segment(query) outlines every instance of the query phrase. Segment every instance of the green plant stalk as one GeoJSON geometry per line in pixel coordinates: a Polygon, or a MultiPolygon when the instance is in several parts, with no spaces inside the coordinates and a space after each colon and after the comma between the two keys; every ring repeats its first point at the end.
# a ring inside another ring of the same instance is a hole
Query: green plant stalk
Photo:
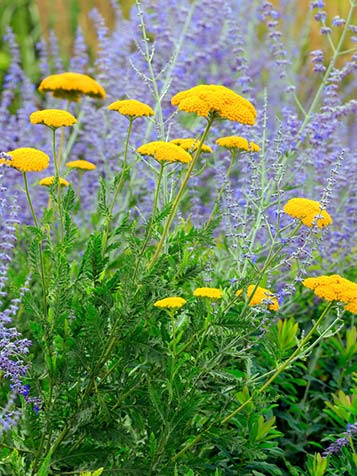
{"type": "Polygon", "coordinates": [[[118,195],[124,182],[125,175],[127,171],[127,158],[129,146],[129,141],[132,129],[132,125],[135,118],[129,118],[129,125],[125,143],[125,147],[123,159],[123,164],[121,173],[120,178],[117,184],[116,184],[111,205],[109,211],[109,215],[107,221],[105,232],[103,238],[103,242],[102,247],[103,253],[105,252],[109,236],[112,219],[112,215],[113,211],[116,201],[118,195]]]}
{"type": "Polygon", "coordinates": [[[57,184],[57,202],[60,221],[60,232],[61,242],[63,241],[64,231],[63,217],[61,199],[61,188],[59,172],[59,167],[58,158],[56,150],[56,129],[51,127],[52,131],[52,137],[53,153],[53,157],[55,165],[55,176],[58,183],[57,184]]]}
{"type": "Polygon", "coordinates": [[[234,150],[232,150],[231,153],[231,159],[229,167],[226,174],[225,178],[217,196],[217,198],[215,202],[215,204],[207,221],[206,226],[208,226],[212,220],[214,216],[219,205],[220,200],[226,186],[226,182],[227,182],[230,176],[235,160],[235,155],[236,155],[234,150]]]}
{"type": "Polygon", "coordinates": [[[159,175],[156,187],[152,215],[152,222],[149,229],[143,245],[139,253],[133,276],[133,281],[136,281],[135,280],[141,259],[145,252],[147,246],[150,240],[154,228],[154,224],[153,220],[154,220],[157,208],[160,188],[161,183],[163,175],[164,167],[165,166],[164,162],[161,162],[159,175]]]}
{"type": "Polygon", "coordinates": [[[170,213],[166,221],[164,229],[160,240],[158,244],[155,252],[149,264],[149,270],[156,261],[160,253],[163,246],[170,227],[172,221],[176,214],[177,210],[179,204],[186,186],[191,175],[192,171],[199,156],[204,142],[208,134],[210,128],[215,118],[214,114],[210,115],[207,124],[195,154],[186,173],[171,209],[170,213]]]}
{"type": "MultiPolygon", "coordinates": [[[[278,366],[272,376],[257,390],[242,404],[222,420],[221,419],[220,426],[225,424],[243,410],[248,404],[252,402],[255,397],[265,391],[274,381],[289,365],[300,353],[303,348],[310,339],[334,303],[330,302],[326,307],[311,329],[288,359],[278,366]]],[[[214,425],[214,423],[212,423],[203,431],[199,434],[188,444],[173,457],[172,460],[175,461],[187,451],[198,443],[202,438],[214,425]]]]}

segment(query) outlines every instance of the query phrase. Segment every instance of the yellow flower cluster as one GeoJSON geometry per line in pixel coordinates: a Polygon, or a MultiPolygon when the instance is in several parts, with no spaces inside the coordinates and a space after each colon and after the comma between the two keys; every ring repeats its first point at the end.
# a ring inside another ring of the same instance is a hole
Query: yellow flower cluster
{"type": "MultiPolygon", "coordinates": [[[[250,285],[247,289],[247,300],[249,300],[249,306],[255,306],[260,304],[264,304],[265,301],[271,301],[268,305],[268,309],[276,312],[279,308],[279,304],[277,299],[273,293],[269,290],[265,288],[258,286],[255,290],[255,285],[250,285]]],[[[243,292],[241,289],[236,291],[235,295],[240,296],[243,292]]]]}
{"type": "Polygon", "coordinates": [[[168,297],[161,300],[156,301],[154,304],[155,307],[164,308],[181,308],[187,301],[184,299],[180,297],[172,296],[174,297],[168,297]]]}
{"type": "Polygon", "coordinates": [[[216,142],[219,146],[229,149],[237,149],[244,150],[248,152],[258,152],[262,149],[256,143],[252,142],[248,142],[248,140],[242,137],[238,136],[228,136],[217,139],[216,142]]]}
{"type": "Polygon", "coordinates": [[[172,105],[177,106],[179,110],[196,113],[196,114],[207,118],[211,114],[215,114],[221,118],[249,125],[254,125],[256,118],[256,111],[254,107],[250,102],[233,91],[221,85],[199,85],[187,90],[180,92],[173,97],[171,101],[172,105]]]}
{"type": "Polygon", "coordinates": [[[222,291],[217,288],[204,287],[200,288],[196,288],[192,294],[196,297],[200,297],[214,299],[221,299],[223,295],[222,291]]]}
{"type": "Polygon", "coordinates": [[[67,167],[81,170],[88,171],[96,169],[96,165],[86,160],[74,160],[76,161],[72,161],[68,162],[65,164],[67,167]]]}
{"type": "Polygon", "coordinates": [[[168,162],[176,162],[189,163],[192,159],[191,155],[182,148],[174,144],[168,142],[162,141],[155,141],[143,145],[138,148],[137,152],[142,155],[146,155],[154,157],[157,160],[161,162],[163,161],[168,162]]]}
{"type": "MultiPolygon", "coordinates": [[[[39,183],[42,186],[50,186],[54,184],[55,177],[54,176],[50,176],[40,180],[39,183]]],[[[59,177],[59,182],[61,186],[68,186],[69,184],[69,182],[65,179],[61,177],[59,177]]]]}
{"type": "Polygon", "coordinates": [[[321,209],[321,206],[319,202],[304,198],[293,198],[286,203],[284,207],[284,212],[293,217],[301,220],[303,224],[311,228],[315,222],[319,228],[324,228],[332,223],[332,220],[330,216],[326,211],[321,209]]]}
{"type": "MultiPolygon", "coordinates": [[[[179,146],[184,149],[184,150],[193,152],[197,150],[200,141],[194,138],[177,138],[172,140],[169,142],[179,146]]],[[[203,153],[213,153],[213,151],[211,147],[205,144],[202,144],[201,151],[203,153]]]]}
{"type": "Polygon", "coordinates": [[[87,75],[73,72],[66,72],[63,73],[51,75],[42,80],[38,89],[42,92],[52,92],[53,96],[60,98],[76,101],[79,101],[81,95],[85,95],[96,98],[104,99],[106,95],[104,88],[95,80],[87,75]]]}
{"type": "Polygon", "coordinates": [[[137,100],[131,99],[126,100],[121,100],[111,103],[108,107],[109,110],[113,110],[118,112],[123,115],[132,118],[140,117],[145,116],[151,116],[155,114],[152,108],[146,104],[137,100]]]}
{"type": "Polygon", "coordinates": [[[52,128],[56,128],[68,126],[71,126],[77,123],[77,119],[70,113],[68,111],[56,109],[47,109],[33,112],[30,116],[30,122],[33,124],[43,124],[47,126],[52,128]]]}
{"type": "Polygon", "coordinates": [[[336,275],[325,276],[325,275],[315,278],[308,278],[303,281],[304,286],[314,291],[315,295],[328,301],[338,301],[345,304],[345,309],[353,313],[357,313],[357,284],[336,274],[336,275]]]}
{"type": "Polygon", "coordinates": [[[47,168],[49,164],[49,156],[45,153],[37,149],[31,148],[19,148],[12,151],[6,152],[11,158],[11,160],[4,159],[0,159],[0,163],[10,166],[24,173],[29,172],[39,172],[47,168]]]}

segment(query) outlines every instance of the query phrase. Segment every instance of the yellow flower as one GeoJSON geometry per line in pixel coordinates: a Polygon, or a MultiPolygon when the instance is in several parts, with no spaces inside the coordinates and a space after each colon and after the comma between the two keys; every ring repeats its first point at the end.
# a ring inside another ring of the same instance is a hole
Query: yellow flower
{"type": "MultiPolygon", "coordinates": [[[[247,300],[249,300],[249,306],[254,306],[265,303],[265,301],[269,301],[268,308],[269,310],[276,311],[279,309],[278,301],[274,295],[271,291],[262,287],[257,287],[254,292],[255,285],[250,285],[247,289],[247,300]],[[253,290],[254,294],[252,296],[253,290]]],[[[242,293],[242,290],[240,289],[236,291],[235,295],[239,297],[242,293]]]]}
{"type": "Polygon", "coordinates": [[[133,118],[145,116],[151,116],[155,114],[152,108],[146,104],[137,100],[131,99],[126,100],[122,100],[111,103],[108,107],[109,110],[113,110],[118,112],[123,115],[133,119],[133,118]]]}
{"type": "Polygon", "coordinates": [[[233,91],[221,85],[199,85],[187,90],[180,92],[173,97],[171,101],[172,105],[177,105],[179,110],[189,112],[193,112],[200,116],[207,117],[214,112],[218,117],[238,122],[249,125],[254,125],[256,117],[256,111],[254,107],[250,102],[233,91]]]}
{"type": "Polygon", "coordinates": [[[96,169],[96,165],[88,161],[84,160],[74,160],[76,161],[67,162],[66,165],[67,167],[72,168],[83,170],[87,171],[96,169]]]}
{"type": "Polygon", "coordinates": [[[187,301],[184,299],[180,297],[168,297],[161,300],[155,302],[154,305],[155,307],[164,308],[181,308],[187,301]]]}
{"type": "MultiPolygon", "coordinates": [[[[50,186],[54,184],[55,177],[54,176],[50,176],[40,180],[39,183],[42,186],[50,186]]],[[[65,179],[61,177],[59,177],[59,181],[61,186],[68,186],[69,184],[69,182],[65,179]]]]}
{"type": "Polygon", "coordinates": [[[196,297],[204,297],[214,299],[221,299],[223,295],[222,291],[217,288],[204,287],[200,288],[196,288],[192,294],[196,297]]]}
{"type": "Polygon", "coordinates": [[[63,73],[51,75],[42,80],[38,89],[42,92],[52,92],[53,96],[60,98],[78,101],[81,95],[85,95],[96,98],[104,99],[106,95],[104,88],[97,83],[94,79],[84,74],[72,72],[63,73]]]}
{"type": "Polygon", "coordinates": [[[71,126],[77,123],[77,119],[70,113],[64,110],[54,109],[47,109],[34,112],[30,115],[30,122],[33,124],[43,124],[47,126],[52,128],[56,128],[68,126],[71,126]]]}
{"type": "MultiPolygon", "coordinates": [[[[193,152],[197,150],[199,145],[200,141],[194,138],[177,138],[172,140],[169,142],[179,146],[184,149],[184,150],[193,152]]],[[[202,143],[201,152],[204,153],[213,153],[213,151],[211,147],[207,145],[203,144],[202,143]]]]}
{"type": "Polygon", "coordinates": [[[345,309],[353,313],[357,313],[357,284],[336,274],[328,276],[324,275],[316,278],[306,278],[303,282],[304,286],[314,291],[315,295],[328,301],[338,301],[346,304],[345,309]]]}
{"type": "Polygon", "coordinates": [[[321,209],[320,203],[309,199],[303,198],[293,198],[286,203],[284,207],[284,212],[293,217],[301,220],[303,224],[311,228],[315,222],[319,228],[323,228],[331,224],[332,220],[330,216],[326,211],[321,209]],[[317,221],[315,217],[319,217],[317,221]]]}
{"type": "Polygon", "coordinates": [[[7,155],[11,156],[11,160],[4,159],[0,159],[0,163],[10,166],[22,172],[39,172],[47,168],[49,164],[49,156],[45,153],[37,149],[31,148],[19,148],[12,151],[7,152],[7,155]]]}
{"type": "Polygon", "coordinates": [[[250,152],[258,152],[261,150],[259,146],[253,142],[248,142],[248,140],[242,137],[236,136],[228,136],[217,139],[216,142],[219,146],[229,149],[241,149],[250,152]]]}
{"type": "Polygon", "coordinates": [[[137,152],[142,155],[148,155],[154,157],[157,161],[178,162],[189,163],[192,159],[191,155],[182,148],[174,144],[163,141],[155,141],[143,145],[138,148],[137,152]]]}

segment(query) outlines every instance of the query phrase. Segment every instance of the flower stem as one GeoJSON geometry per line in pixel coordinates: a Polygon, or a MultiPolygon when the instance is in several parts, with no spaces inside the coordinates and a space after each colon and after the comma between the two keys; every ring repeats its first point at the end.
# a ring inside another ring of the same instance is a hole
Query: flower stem
{"type": "Polygon", "coordinates": [[[156,250],[149,264],[149,270],[156,261],[159,255],[164,243],[173,219],[175,216],[181,199],[186,186],[191,175],[192,171],[199,156],[204,142],[208,134],[210,128],[215,118],[215,114],[209,116],[207,124],[195,154],[192,160],[184,178],[176,197],[171,209],[170,213],[166,221],[165,225],[160,241],[157,246],[156,250]]]}
{"type": "Polygon", "coordinates": [[[56,129],[52,127],[52,137],[53,153],[53,157],[55,165],[55,175],[57,182],[57,202],[60,221],[60,233],[61,241],[63,241],[64,231],[63,216],[62,212],[61,197],[61,188],[59,172],[59,157],[57,156],[56,147],[56,129]]]}

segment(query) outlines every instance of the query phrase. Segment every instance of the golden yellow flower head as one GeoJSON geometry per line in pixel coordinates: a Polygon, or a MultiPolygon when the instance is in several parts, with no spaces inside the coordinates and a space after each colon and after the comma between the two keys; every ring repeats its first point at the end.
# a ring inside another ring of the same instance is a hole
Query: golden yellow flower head
{"type": "Polygon", "coordinates": [[[192,294],[196,297],[200,297],[214,299],[221,299],[223,295],[223,292],[219,289],[217,288],[203,287],[201,288],[196,288],[192,294]]]}
{"type": "Polygon", "coordinates": [[[332,223],[332,220],[329,214],[325,210],[321,210],[321,206],[319,202],[304,198],[293,198],[288,201],[283,208],[284,212],[293,217],[301,220],[303,224],[311,228],[315,222],[319,228],[324,228],[332,223]]]}
{"type": "Polygon", "coordinates": [[[179,110],[195,113],[200,116],[207,117],[213,113],[221,118],[249,125],[254,125],[256,117],[256,111],[254,107],[250,102],[233,91],[221,85],[199,85],[187,90],[180,92],[173,97],[171,101],[172,105],[177,105],[179,110]]]}
{"type": "Polygon", "coordinates": [[[76,161],[67,162],[65,165],[70,168],[73,168],[85,171],[88,171],[96,169],[96,165],[86,160],[74,160],[76,161]]]}
{"type": "Polygon", "coordinates": [[[30,116],[30,122],[33,124],[43,124],[49,127],[53,128],[57,128],[62,127],[71,126],[77,123],[77,119],[70,113],[68,111],[56,109],[47,109],[33,112],[30,116]]]}
{"type": "Polygon", "coordinates": [[[328,276],[324,275],[316,278],[307,278],[303,281],[303,285],[313,291],[315,295],[328,301],[338,301],[346,304],[345,309],[353,313],[357,313],[357,284],[336,274],[328,276]]]}
{"type": "MultiPolygon", "coordinates": [[[[55,178],[54,176],[50,176],[40,180],[39,183],[42,186],[50,186],[54,184],[55,178]]],[[[69,182],[65,179],[61,177],[59,177],[59,181],[61,186],[68,186],[69,184],[69,182]]]]}
{"type": "MultiPolygon", "coordinates": [[[[250,285],[247,289],[247,299],[251,301],[249,301],[249,306],[255,306],[260,304],[264,304],[265,301],[269,301],[268,308],[269,310],[276,311],[279,309],[279,304],[277,299],[271,291],[262,287],[257,287],[254,291],[255,285],[250,285]],[[252,295],[253,292],[255,293],[252,295]]],[[[235,295],[239,297],[242,293],[242,290],[240,289],[236,291],[235,295]]]]}
{"type": "Polygon", "coordinates": [[[244,150],[248,152],[258,152],[262,149],[256,143],[252,142],[248,142],[248,140],[242,137],[236,136],[228,136],[217,139],[216,142],[219,146],[229,149],[237,149],[244,150]]]}
{"type": "Polygon", "coordinates": [[[4,164],[14,168],[22,172],[39,172],[47,168],[49,164],[49,156],[45,153],[37,149],[31,148],[19,148],[12,151],[7,152],[6,154],[11,157],[11,160],[5,159],[0,159],[0,164],[4,164]]]}
{"type": "Polygon", "coordinates": [[[163,161],[168,162],[177,162],[189,163],[192,159],[191,155],[182,148],[174,144],[168,142],[162,141],[155,141],[143,145],[138,148],[137,152],[142,155],[146,155],[154,157],[157,160],[161,162],[163,161]]]}
{"type": "Polygon", "coordinates": [[[104,99],[106,95],[104,88],[92,78],[84,74],[72,72],[63,73],[51,75],[42,80],[38,89],[42,92],[52,92],[53,96],[74,101],[78,101],[81,95],[85,95],[96,98],[104,99]]]}
{"type": "Polygon", "coordinates": [[[144,103],[137,100],[131,99],[126,100],[122,100],[116,101],[112,103],[108,106],[108,109],[116,111],[125,116],[127,116],[132,119],[145,116],[150,116],[154,115],[153,109],[148,105],[144,103]]]}
{"type": "MultiPolygon", "coordinates": [[[[199,145],[200,141],[194,138],[177,138],[172,140],[169,142],[179,146],[185,150],[188,151],[193,152],[197,150],[199,145]]],[[[213,151],[211,147],[205,144],[202,144],[201,151],[203,153],[213,153],[213,151]]]]}
{"type": "Polygon", "coordinates": [[[164,308],[180,308],[187,302],[184,298],[173,296],[175,297],[168,297],[161,300],[156,301],[154,304],[155,307],[164,308]]]}

